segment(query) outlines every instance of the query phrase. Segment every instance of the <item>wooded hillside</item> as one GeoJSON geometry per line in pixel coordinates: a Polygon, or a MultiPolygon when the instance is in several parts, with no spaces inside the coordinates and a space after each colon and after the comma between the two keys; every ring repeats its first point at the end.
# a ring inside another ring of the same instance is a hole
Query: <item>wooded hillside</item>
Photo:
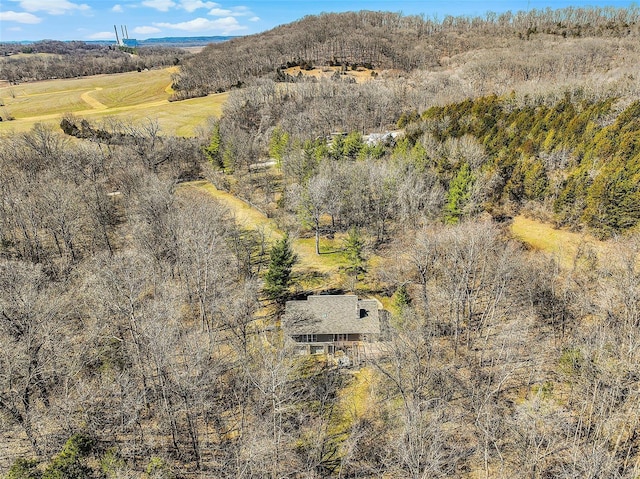
{"type": "Polygon", "coordinates": [[[223,113],[190,139],[165,136],[153,119],[136,125],[107,118],[98,124],[66,114],[58,130],[36,125],[30,132],[0,137],[0,444],[0,475],[8,479],[101,478],[426,478],[636,478],[640,473],[640,239],[639,235],[640,95],[637,9],[575,9],[436,20],[385,13],[361,12],[310,17],[259,35],[211,46],[184,66],[175,82],[185,97],[233,87],[223,113]],[[329,291],[376,298],[390,311],[389,330],[374,355],[357,368],[343,368],[326,355],[300,356],[280,327],[284,301],[329,291]],[[569,258],[537,250],[512,235],[509,222],[517,214],[582,233],[569,258]],[[320,80],[303,73],[291,79],[280,67],[326,62],[341,65],[336,74],[320,80]],[[350,81],[339,70],[355,66],[367,72],[367,81],[350,81]]]}
{"type": "Polygon", "coordinates": [[[110,74],[176,65],[189,55],[185,51],[177,48],[151,47],[124,50],[112,45],[99,45],[80,42],[66,42],[46,40],[27,45],[0,43],[0,51],[3,55],[0,59],[0,79],[15,83],[30,81],[66,78],[103,74],[110,74]]]}
{"type": "MultiPolygon", "coordinates": [[[[407,72],[415,70],[436,70],[447,65],[447,60],[460,54],[506,47],[526,48],[517,44],[541,38],[572,40],[574,44],[583,39],[635,39],[639,33],[637,8],[623,9],[569,9],[495,14],[487,14],[484,18],[446,17],[441,21],[420,16],[403,16],[395,13],[366,11],[337,14],[329,13],[305,18],[260,34],[211,45],[185,64],[175,81],[179,96],[201,95],[216,91],[224,91],[234,86],[246,83],[256,77],[273,76],[277,70],[291,65],[314,66],[336,65],[372,67],[378,69],[397,69],[407,72]]],[[[532,68],[546,68],[542,58],[529,59],[532,68]]],[[[543,56],[551,52],[530,48],[543,56]]]]}

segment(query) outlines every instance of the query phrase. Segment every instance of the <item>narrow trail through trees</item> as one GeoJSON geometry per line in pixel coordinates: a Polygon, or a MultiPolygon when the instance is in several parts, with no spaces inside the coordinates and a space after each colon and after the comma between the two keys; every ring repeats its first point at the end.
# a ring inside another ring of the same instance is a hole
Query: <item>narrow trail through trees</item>
{"type": "MultiPolygon", "coordinates": [[[[267,244],[281,238],[283,234],[274,221],[258,210],[236,196],[218,189],[208,181],[193,181],[181,184],[181,188],[189,188],[203,192],[219,201],[229,208],[235,218],[236,223],[241,227],[256,230],[264,234],[267,244]]],[[[336,251],[316,256],[312,239],[296,238],[292,243],[299,260],[294,269],[301,273],[323,275],[322,288],[328,288],[335,287],[343,281],[343,274],[339,271],[339,267],[342,262],[342,251],[336,251]]]]}

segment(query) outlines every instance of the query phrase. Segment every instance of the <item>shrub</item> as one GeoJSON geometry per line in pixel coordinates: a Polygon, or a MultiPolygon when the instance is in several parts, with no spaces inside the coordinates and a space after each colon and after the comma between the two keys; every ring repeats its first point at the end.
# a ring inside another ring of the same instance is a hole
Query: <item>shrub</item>
{"type": "Polygon", "coordinates": [[[93,471],[86,463],[86,458],[92,453],[94,445],[93,440],[81,434],[73,434],[67,441],[60,452],[52,460],[43,473],[42,479],[84,479],[94,477],[93,471]]]}
{"type": "Polygon", "coordinates": [[[18,458],[11,466],[5,478],[6,479],[39,479],[43,476],[37,468],[39,462],[35,459],[18,458]]]}

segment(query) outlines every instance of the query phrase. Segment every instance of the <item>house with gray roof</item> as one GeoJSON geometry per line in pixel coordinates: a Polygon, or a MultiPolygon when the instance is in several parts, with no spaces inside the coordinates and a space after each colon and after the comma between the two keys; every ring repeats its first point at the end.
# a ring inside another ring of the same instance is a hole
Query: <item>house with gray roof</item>
{"type": "Polygon", "coordinates": [[[382,328],[380,324],[387,319],[381,303],[375,299],[360,299],[355,295],[313,295],[304,300],[287,301],[285,308],[285,313],[282,320],[282,326],[286,335],[293,340],[301,353],[315,354],[319,353],[334,354],[339,351],[343,351],[349,356],[366,352],[368,345],[380,340],[382,328]]]}

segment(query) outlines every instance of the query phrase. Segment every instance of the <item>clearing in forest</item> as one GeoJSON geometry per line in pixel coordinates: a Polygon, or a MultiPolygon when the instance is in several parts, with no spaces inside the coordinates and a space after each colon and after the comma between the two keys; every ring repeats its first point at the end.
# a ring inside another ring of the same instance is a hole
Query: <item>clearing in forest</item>
{"type": "Polygon", "coordinates": [[[308,70],[296,66],[285,69],[283,72],[294,77],[299,75],[315,77],[319,79],[324,78],[330,78],[337,73],[342,76],[352,78],[358,83],[362,83],[374,79],[376,75],[376,71],[362,67],[358,67],[356,70],[350,69],[344,70],[339,66],[330,66],[318,67],[308,70]]]}
{"type": "Polygon", "coordinates": [[[171,87],[173,68],[165,69],[67,79],[50,80],[12,85],[4,83],[0,88],[0,118],[14,120],[0,122],[0,132],[22,132],[30,130],[35,123],[47,123],[57,126],[62,116],[67,113],[93,121],[98,121],[108,117],[130,121],[156,119],[165,135],[194,136],[198,127],[205,125],[208,118],[220,115],[228,94],[220,94],[169,103],[172,92],[171,87]]]}
{"type": "MultiPolygon", "coordinates": [[[[332,239],[322,238],[320,243],[322,252],[319,256],[315,252],[314,238],[294,238],[292,243],[299,260],[294,269],[304,283],[304,286],[310,289],[323,289],[335,287],[341,287],[344,281],[344,274],[340,271],[346,264],[341,248],[341,238],[332,239]]],[[[183,183],[180,188],[188,188],[206,193],[228,207],[234,217],[237,224],[244,228],[261,230],[269,243],[282,237],[283,233],[277,226],[275,221],[244,201],[231,194],[216,188],[210,182],[202,180],[183,183]]]]}
{"type": "Polygon", "coordinates": [[[600,260],[607,257],[611,252],[612,247],[610,243],[599,240],[587,234],[573,232],[562,229],[556,229],[552,225],[520,215],[515,217],[511,226],[511,231],[514,236],[528,245],[533,249],[553,255],[564,269],[572,269],[577,255],[577,254],[588,250],[595,252],[600,260]]]}

